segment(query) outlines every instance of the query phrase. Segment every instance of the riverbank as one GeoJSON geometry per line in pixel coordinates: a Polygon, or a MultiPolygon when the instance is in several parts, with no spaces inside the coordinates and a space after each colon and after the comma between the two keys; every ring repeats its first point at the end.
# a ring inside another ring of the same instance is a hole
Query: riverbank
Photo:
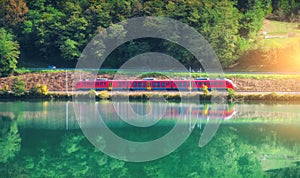
{"type": "Polygon", "coordinates": [[[74,93],[72,96],[72,92],[68,93],[64,92],[51,92],[46,95],[34,95],[26,94],[21,96],[17,96],[11,93],[6,94],[0,93],[0,101],[23,100],[36,100],[71,101],[75,99],[81,101],[89,101],[97,100],[95,101],[106,100],[116,100],[120,101],[124,100],[137,101],[160,101],[165,100],[173,102],[208,102],[212,101],[217,102],[235,102],[239,103],[248,102],[289,102],[296,103],[300,102],[300,94],[296,93],[285,93],[287,94],[272,92],[274,93],[250,94],[241,94],[237,93],[233,94],[221,93],[215,93],[211,92],[210,94],[206,95],[201,92],[181,92],[183,93],[177,92],[112,92],[102,91],[100,92],[86,92],[74,93]]]}
{"type": "MultiPolygon", "coordinates": [[[[287,102],[296,102],[300,101],[300,75],[298,74],[291,74],[287,75],[281,74],[225,74],[225,77],[231,79],[237,86],[235,93],[230,93],[227,97],[227,93],[222,93],[222,100],[225,100],[229,102],[268,101],[273,101],[278,102],[282,101],[287,102]],[[263,93],[265,92],[271,92],[269,93],[263,93]],[[297,92],[295,93],[289,93],[291,92],[297,92]]],[[[10,93],[5,94],[0,92],[0,100],[72,100],[72,87],[74,74],[70,71],[60,71],[56,72],[26,73],[10,77],[0,78],[0,89],[3,89],[5,85],[8,85],[10,91],[14,77],[17,77],[25,82],[27,91],[36,84],[42,84],[46,85],[49,91],[53,91],[46,95],[38,95],[26,94],[22,96],[15,96],[14,94],[10,93]]],[[[110,100],[113,98],[117,98],[120,100],[126,99],[135,100],[140,100],[145,101],[151,98],[164,98],[165,100],[178,102],[182,100],[182,96],[188,100],[196,99],[202,101],[209,101],[213,98],[212,96],[219,93],[211,92],[207,95],[202,92],[182,92],[181,94],[178,92],[152,92],[141,91],[137,92],[114,92],[99,92],[95,93],[83,92],[76,92],[77,98],[85,99],[110,100]]],[[[146,73],[138,76],[137,78],[133,75],[122,75],[123,79],[142,79],[144,77],[154,77],[164,79],[167,77],[154,73],[146,73]]],[[[112,79],[114,78],[114,74],[110,73],[99,73],[97,77],[112,79]]],[[[182,77],[184,73],[172,73],[172,78],[176,79],[182,77]]],[[[193,77],[193,78],[197,77],[195,72],[193,77]]]]}

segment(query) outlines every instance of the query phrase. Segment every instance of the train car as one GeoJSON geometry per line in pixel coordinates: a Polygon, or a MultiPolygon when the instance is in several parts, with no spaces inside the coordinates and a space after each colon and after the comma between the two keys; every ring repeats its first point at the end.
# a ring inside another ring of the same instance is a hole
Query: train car
{"type": "Polygon", "coordinates": [[[223,79],[215,79],[201,78],[197,78],[193,80],[157,80],[153,78],[148,78],[141,80],[117,80],[97,79],[93,81],[89,80],[80,81],[76,83],[75,88],[77,90],[88,90],[92,89],[97,90],[107,90],[111,91],[116,90],[116,91],[120,90],[143,91],[154,91],[159,90],[157,91],[167,90],[194,91],[202,91],[205,86],[207,86],[208,90],[220,90],[235,89],[236,87],[234,83],[230,80],[225,78],[223,79]]]}
{"type": "Polygon", "coordinates": [[[88,90],[92,89],[99,90],[108,90],[109,86],[109,81],[106,79],[98,79],[94,80],[82,80],[76,83],[75,88],[77,90],[88,90]]]}
{"type": "Polygon", "coordinates": [[[235,89],[236,87],[236,85],[230,80],[225,78],[223,79],[196,79],[194,80],[194,84],[193,88],[197,88],[199,90],[203,90],[204,86],[207,86],[209,90],[226,90],[230,88],[231,89],[235,89]]]}

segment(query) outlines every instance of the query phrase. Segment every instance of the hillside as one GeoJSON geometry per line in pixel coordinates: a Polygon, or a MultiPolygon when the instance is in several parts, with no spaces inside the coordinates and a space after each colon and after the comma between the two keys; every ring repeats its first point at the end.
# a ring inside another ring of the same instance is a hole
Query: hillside
{"type": "Polygon", "coordinates": [[[263,25],[262,29],[256,37],[254,47],[241,57],[235,65],[228,69],[228,71],[255,71],[294,72],[300,72],[300,50],[299,52],[300,44],[300,23],[283,22],[265,19],[263,25]]]}

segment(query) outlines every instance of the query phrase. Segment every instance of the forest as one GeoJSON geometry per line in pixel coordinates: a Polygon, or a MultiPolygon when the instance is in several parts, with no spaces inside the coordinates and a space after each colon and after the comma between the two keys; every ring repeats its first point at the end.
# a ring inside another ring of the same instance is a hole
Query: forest
{"type": "MultiPolygon", "coordinates": [[[[236,62],[247,50],[251,49],[255,40],[255,36],[260,32],[265,18],[270,18],[282,21],[300,21],[300,3],[293,0],[200,0],[173,0],[169,1],[151,0],[112,0],[110,1],[100,0],[0,0],[0,76],[4,76],[9,75],[15,68],[23,66],[18,64],[18,60],[30,60],[37,64],[40,62],[57,65],[59,67],[74,67],[82,51],[93,37],[104,29],[112,25],[127,19],[144,16],[164,16],[181,21],[196,29],[210,44],[216,53],[223,67],[228,67],[236,62]]],[[[109,68],[118,68],[129,58],[141,53],[148,52],[164,52],[172,55],[187,67],[192,66],[194,69],[195,63],[195,58],[184,50],[170,42],[157,39],[139,39],[131,41],[120,46],[112,52],[104,67],[109,68]]]]}

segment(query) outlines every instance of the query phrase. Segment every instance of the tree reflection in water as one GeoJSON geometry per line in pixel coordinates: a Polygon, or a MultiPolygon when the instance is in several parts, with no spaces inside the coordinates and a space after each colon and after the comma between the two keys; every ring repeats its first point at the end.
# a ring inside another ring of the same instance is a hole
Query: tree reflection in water
{"type": "Polygon", "coordinates": [[[8,114],[1,115],[0,120],[0,162],[2,163],[6,163],[9,159],[13,159],[18,151],[20,150],[20,145],[21,141],[20,136],[18,132],[17,122],[15,121],[14,120],[14,114],[12,113],[6,113],[8,114]]]}

